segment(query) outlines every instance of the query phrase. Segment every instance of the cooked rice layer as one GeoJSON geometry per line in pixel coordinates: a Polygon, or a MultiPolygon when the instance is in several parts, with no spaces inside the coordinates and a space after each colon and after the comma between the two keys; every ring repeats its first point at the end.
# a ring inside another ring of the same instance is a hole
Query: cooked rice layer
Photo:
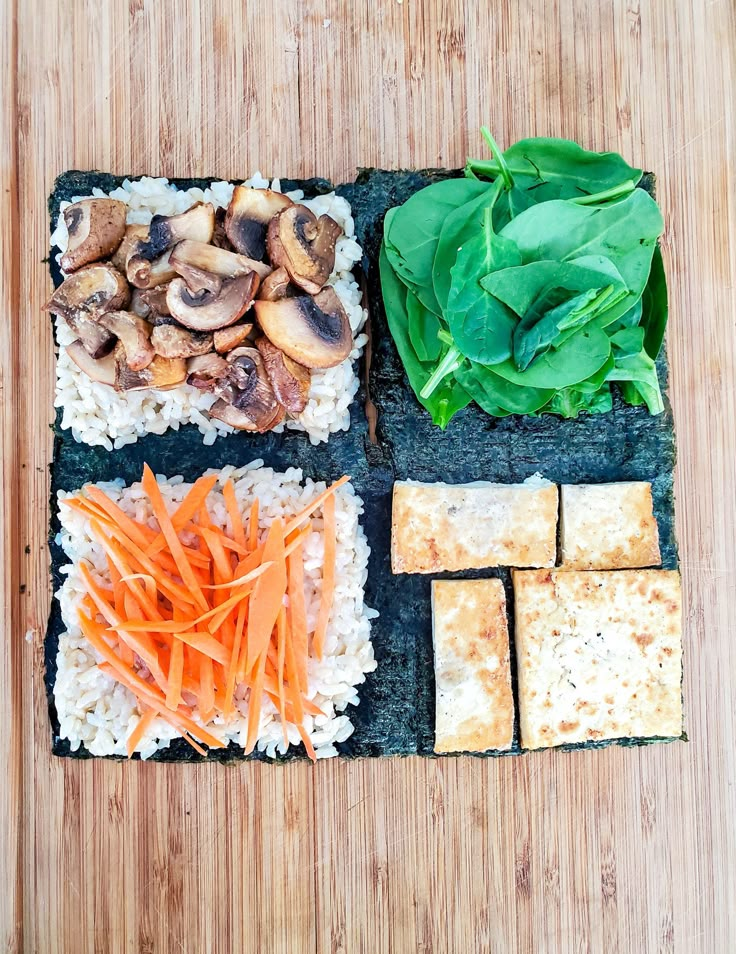
{"type": "MultiPolygon", "coordinates": [[[[64,348],[76,338],[65,321],[57,317],[56,328],[60,350],[57,363],[57,388],[55,406],[63,409],[61,427],[72,431],[75,440],[91,445],[101,445],[110,450],[132,443],[146,433],[161,433],[188,423],[196,424],[207,444],[212,444],[221,435],[234,432],[233,428],[206,415],[216,397],[185,384],[168,391],[155,390],[120,392],[89,379],[68,356],[64,348]]],[[[334,368],[313,371],[308,405],[301,414],[279,426],[307,432],[313,445],[326,441],[331,433],[348,429],[350,425],[350,405],[358,388],[354,363],[360,356],[367,340],[361,332],[367,315],[361,304],[361,293],[351,269],[362,258],[362,251],[354,236],[354,224],[349,203],[334,193],[306,200],[300,190],[287,194],[311,209],[316,215],[329,214],[345,232],[337,242],[335,267],[328,281],[344,305],[354,336],[354,346],[350,356],[334,368]]],[[[211,202],[216,209],[229,204],[233,189],[231,182],[215,181],[206,189],[179,190],[163,178],[144,177],[134,181],[126,179],[121,186],[109,193],[94,188],[92,196],[118,199],[128,203],[127,223],[147,224],[154,214],[171,215],[181,213],[198,201],[211,202]]],[[[60,249],[59,258],[67,247],[68,235],[61,213],[50,243],[60,249]]],[[[270,183],[258,173],[244,184],[259,188],[268,188],[270,183]]],[[[280,192],[279,179],[273,179],[269,187],[280,192]]],[[[71,203],[61,202],[61,212],[71,203]]]]}
{"type": "MultiPolygon", "coordinates": [[[[69,740],[74,751],[82,744],[93,755],[126,755],[126,738],[139,719],[135,696],[97,668],[101,658],[82,635],[77,622],[77,612],[85,593],[78,565],[83,560],[89,564],[96,579],[106,587],[111,586],[103,549],[90,535],[85,517],[61,504],[59,542],[72,562],[61,569],[68,577],[57,593],[66,630],[60,635],[54,696],[62,738],[69,740]]],[[[336,490],[336,587],[322,661],[310,657],[308,697],[325,713],[321,716],[305,715],[305,728],[320,759],[338,754],[334,744],[348,739],[354,729],[345,707],[359,704],[357,687],[376,666],[370,636],[370,620],[378,614],[363,604],[369,548],[359,520],[363,504],[349,483],[336,490]]],[[[242,513],[248,515],[254,496],[259,498],[259,527],[264,531],[276,517],[294,515],[326,488],[324,482],[304,481],[300,468],[277,473],[258,460],[242,468],[225,467],[207,502],[213,523],[227,530],[228,517],[220,486],[231,476],[242,513]]],[[[320,508],[313,519],[313,531],[304,543],[305,593],[309,634],[315,630],[321,592],[324,543],[320,508]]],[[[128,515],[157,529],[147,498],[138,482],[126,488],[120,480],[99,485],[128,515]]],[[[248,709],[247,690],[242,685],[236,688],[236,719],[225,724],[220,716],[206,727],[224,742],[246,743],[248,709]]],[[[278,709],[267,699],[263,701],[257,748],[271,757],[286,751],[278,709]]],[[[174,727],[157,718],[135,751],[145,759],[180,735],[174,727]]],[[[191,486],[180,477],[158,480],[170,512],[175,509],[191,486]]],[[[299,735],[295,726],[286,726],[290,745],[299,745],[299,735]]],[[[59,501],[71,495],[61,491],[59,501]]]]}

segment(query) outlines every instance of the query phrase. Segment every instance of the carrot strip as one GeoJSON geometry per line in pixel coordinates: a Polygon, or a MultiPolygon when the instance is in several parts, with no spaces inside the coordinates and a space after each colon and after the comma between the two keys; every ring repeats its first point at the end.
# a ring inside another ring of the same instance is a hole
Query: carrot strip
{"type": "Polygon", "coordinates": [[[316,762],[316,754],[312,743],[303,725],[300,723],[297,727],[305,748],[307,756],[314,762],[316,762]]]}
{"type": "Polygon", "coordinates": [[[287,585],[287,578],[284,554],[284,534],[282,520],[278,517],[270,527],[263,551],[263,563],[272,563],[267,572],[257,579],[250,599],[248,629],[248,669],[252,668],[256,660],[264,654],[267,648],[282,605],[287,585]]]}
{"type": "MultiPolygon", "coordinates": [[[[205,502],[206,498],[219,478],[214,474],[197,479],[183,499],[176,511],[171,515],[171,521],[175,531],[181,531],[205,502]]],[[[147,555],[152,557],[164,549],[167,543],[166,537],[161,530],[147,546],[147,555]]]]}
{"type": "Polygon", "coordinates": [[[239,659],[242,640],[247,614],[247,603],[245,599],[239,606],[234,637],[227,673],[225,692],[223,703],[223,711],[226,717],[231,717],[234,709],[233,701],[236,682],[237,666],[239,659]]]}
{"type": "Polygon", "coordinates": [[[80,565],[80,571],[88,593],[94,602],[98,610],[111,626],[115,627],[120,638],[126,641],[132,650],[137,653],[148,668],[157,684],[162,687],[167,683],[160,666],[155,648],[148,634],[144,632],[139,635],[128,633],[124,623],[106,599],[104,590],[95,583],[86,564],[83,561],[80,565]]]}
{"type": "Polygon", "coordinates": [[[184,553],[181,542],[173,525],[154,474],[148,465],[144,463],[142,485],[150,500],[154,514],[165,537],[170,551],[177,565],[182,581],[191,591],[201,609],[206,610],[208,606],[191,566],[184,553]]]}
{"type": "Polygon", "coordinates": [[[248,547],[250,551],[255,551],[258,546],[259,503],[259,498],[255,497],[251,506],[249,518],[249,526],[248,547]]]}
{"type": "Polygon", "coordinates": [[[199,706],[201,718],[208,723],[214,714],[215,703],[214,694],[214,677],[212,660],[208,656],[202,655],[200,659],[200,683],[199,706]]]}
{"type": "Polygon", "coordinates": [[[313,639],[314,652],[318,659],[322,658],[327,627],[334,599],[336,560],[336,530],[335,499],[333,495],[325,500],[323,510],[324,532],[324,554],[321,597],[319,612],[313,639]]]}
{"type": "MultiPolygon", "coordinates": [[[[186,588],[178,584],[164,573],[162,568],[158,567],[134,542],[117,528],[110,527],[110,536],[118,542],[129,555],[129,561],[134,569],[146,572],[151,575],[170,601],[186,605],[194,605],[194,597],[188,592],[186,588]]],[[[175,572],[179,571],[175,567],[175,572]]]]}
{"type": "Polygon", "coordinates": [[[286,718],[285,709],[286,705],[284,683],[284,675],[286,644],[286,610],[282,603],[277,622],[278,658],[277,669],[279,712],[282,724],[282,731],[285,744],[288,746],[288,738],[286,730],[286,718]]]}
{"type": "Polygon", "coordinates": [[[286,537],[309,517],[334,494],[336,490],[350,480],[350,476],[346,475],[338,480],[320,494],[300,512],[290,519],[286,525],[284,530],[286,537]]]}
{"type": "Polygon", "coordinates": [[[174,645],[179,641],[188,645],[202,655],[223,665],[227,665],[230,657],[227,648],[205,631],[197,631],[191,630],[189,631],[177,632],[174,636],[174,645]]]}
{"type": "Polygon", "coordinates": [[[220,535],[211,530],[203,529],[202,532],[206,543],[214,560],[215,566],[225,582],[231,582],[233,576],[232,565],[229,558],[225,552],[220,535]]]}
{"type": "Polygon", "coordinates": [[[93,534],[102,545],[107,555],[108,560],[112,561],[120,575],[126,577],[128,589],[137,604],[140,613],[147,612],[152,618],[156,619],[161,617],[155,601],[151,599],[146,591],[139,583],[129,564],[117,545],[105,535],[98,523],[92,519],[90,523],[90,528],[93,534]]]}
{"type": "Polygon", "coordinates": [[[260,721],[262,698],[264,686],[265,664],[266,655],[264,650],[255,662],[253,683],[251,687],[248,706],[248,714],[247,733],[245,749],[246,754],[252,752],[256,744],[260,721]]]}
{"type": "Polygon", "coordinates": [[[145,710],[126,740],[126,746],[128,758],[131,758],[144,735],[155,719],[157,715],[156,710],[150,708],[145,710]]]}
{"type": "Polygon", "coordinates": [[[239,545],[245,547],[246,543],[242,512],[236,499],[235,488],[231,479],[228,479],[223,486],[222,491],[231,525],[232,537],[239,545]]]}
{"type": "Polygon", "coordinates": [[[304,578],[303,557],[301,547],[297,547],[288,559],[288,572],[289,622],[295,659],[295,670],[302,691],[306,691],[307,685],[307,673],[308,641],[306,607],[304,585],[304,578]]]}
{"type": "Polygon", "coordinates": [[[196,751],[205,758],[207,755],[207,751],[201,746],[186,732],[182,732],[182,738],[196,751]]]}

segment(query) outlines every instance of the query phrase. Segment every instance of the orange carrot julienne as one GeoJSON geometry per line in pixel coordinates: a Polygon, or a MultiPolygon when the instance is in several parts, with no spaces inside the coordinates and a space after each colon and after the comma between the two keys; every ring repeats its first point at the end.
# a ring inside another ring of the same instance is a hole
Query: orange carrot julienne
{"type": "Polygon", "coordinates": [[[284,676],[286,645],[286,612],[285,608],[282,604],[277,621],[277,637],[278,641],[277,670],[279,710],[282,726],[284,742],[288,747],[288,738],[286,728],[286,713],[285,715],[286,702],[284,684],[284,676]]]}
{"type": "MultiPolygon", "coordinates": [[[[204,503],[207,497],[217,480],[217,474],[197,479],[170,519],[176,532],[182,530],[204,503]]],[[[147,555],[154,556],[167,545],[167,540],[161,530],[147,546],[147,555]]]]}
{"type": "Polygon", "coordinates": [[[272,562],[272,566],[255,583],[249,604],[248,637],[248,668],[252,668],[252,663],[266,651],[283,602],[287,584],[284,554],[284,535],[282,519],[276,518],[269,529],[263,552],[263,563],[272,562]]]}
{"type": "Polygon", "coordinates": [[[288,576],[289,622],[295,661],[295,669],[302,692],[307,690],[307,673],[308,641],[306,607],[304,588],[304,573],[301,547],[297,547],[288,559],[288,576]]]}
{"type": "Polygon", "coordinates": [[[240,545],[245,547],[246,543],[245,532],[243,524],[243,518],[236,497],[234,484],[230,478],[223,485],[222,491],[231,526],[233,539],[240,545]]]}
{"type": "Polygon", "coordinates": [[[324,532],[324,550],[322,588],[318,617],[313,638],[313,645],[315,653],[318,659],[322,658],[327,627],[333,604],[334,598],[336,563],[336,530],[335,499],[333,495],[324,500],[323,512],[324,532]]]}
{"type": "Polygon", "coordinates": [[[143,711],[136,725],[129,735],[126,741],[126,746],[128,758],[131,758],[144,735],[155,719],[157,715],[155,709],[149,708],[143,711]]]}
{"type": "Polygon", "coordinates": [[[193,572],[192,568],[183,551],[181,542],[173,525],[154,474],[148,465],[144,463],[142,485],[149,498],[154,514],[165,537],[170,551],[177,565],[183,582],[191,591],[201,609],[206,609],[208,605],[193,572]]]}
{"type": "Polygon", "coordinates": [[[258,546],[259,503],[259,498],[255,497],[252,503],[249,516],[248,533],[248,547],[251,552],[255,551],[258,546]]]}
{"type": "Polygon", "coordinates": [[[336,490],[350,480],[349,475],[345,475],[319,494],[299,513],[288,521],[285,528],[285,534],[287,536],[309,517],[334,494],[336,490]]]}

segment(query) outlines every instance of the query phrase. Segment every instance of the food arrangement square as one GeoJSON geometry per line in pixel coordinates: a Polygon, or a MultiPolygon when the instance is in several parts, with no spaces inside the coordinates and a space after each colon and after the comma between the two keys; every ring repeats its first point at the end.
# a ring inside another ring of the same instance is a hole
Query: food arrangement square
{"type": "Polygon", "coordinates": [[[72,172],[61,176],[50,199],[53,293],[49,303],[59,349],[51,537],[54,600],[46,642],[46,677],[55,754],[182,761],[424,755],[514,756],[539,748],[645,744],[683,738],[681,611],[672,493],[675,446],[662,341],[667,317],[666,282],[657,240],[663,226],[650,177],[613,154],[589,152],[564,140],[527,140],[501,152],[486,130],[491,158],[468,161],[465,171],[361,171],[356,181],[335,187],[323,179],[169,180],[72,172]]]}

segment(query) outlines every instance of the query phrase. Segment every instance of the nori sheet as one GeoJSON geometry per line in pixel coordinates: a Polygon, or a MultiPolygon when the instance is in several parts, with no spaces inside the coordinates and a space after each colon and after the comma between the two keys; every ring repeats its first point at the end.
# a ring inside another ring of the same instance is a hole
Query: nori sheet
{"type": "MultiPolygon", "coordinates": [[[[434,683],[429,575],[392,575],[390,565],[391,494],[395,479],[459,482],[474,480],[518,482],[537,472],[556,482],[651,480],[664,568],[676,568],[678,561],[674,529],[673,475],[675,446],[672,410],[665,395],[665,412],[656,418],[615,398],[612,413],[565,420],[552,416],[491,419],[474,404],[457,414],[445,432],[435,427],[412,393],[386,323],[377,269],[384,213],[431,182],[461,173],[447,170],[401,171],[361,170],[355,182],[336,188],[351,203],[357,236],[364,249],[363,268],[372,327],[372,359],[367,381],[361,361],[361,386],[351,410],[351,428],[315,448],[304,434],[233,434],[206,448],[195,425],[147,437],[114,453],[77,443],[59,426],[61,411],[57,414],[52,472],[50,546],[53,589],[64,581],[59,568],[68,561],[55,539],[59,528],[56,492],[77,489],[87,482],[122,478],[128,483],[139,479],[144,460],[157,472],[192,480],[208,468],[244,464],[259,457],[278,471],[296,465],[312,478],[330,480],[348,472],[365,504],[363,523],[371,549],[365,600],[381,614],[372,624],[372,638],[378,666],[359,689],[360,705],[347,709],[356,731],[337,747],[343,757],[419,755],[434,757],[434,683]],[[377,444],[370,441],[365,411],[366,382],[378,411],[377,444]]],[[[83,746],[74,753],[61,737],[53,697],[59,634],[64,630],[58,601],[54,598],[45,642],[46,684],[55,755],[90,758],[83,746]]],[[[91,193],[93,186],[109,192],[125,178],[102,173],[73,171],[61,174],[48,201],[52,230],[62,201],[91,193]]],[[[182,739],[152,757],[160,761],[202,761],[182,739]]],[[[325,179],[281,180],[283,189],[303,188],[308,196],[323,193],[333,188],[325,179]]],[[[496,570],[436,575],[449,578],[497,576],[503,580],[510,610],[513,603],[509,570],[496,570]]],[[[231,761],[245,757],[239,746],[210,752],[208,760],[231,761]]],[[[204,187],[211,180],[171,179],[179,188],[204,187]]],[[[484,753],[480,757],[520,753],[517,710],[513,749],[507,753],[484,753]]],[[[53,253],[48,260],[55,285],[62,280],[53,253]]],[[[306,756],[301,745],[277,762],[306,756]]],[[[659,360],[660,377],[666,383],[667,365],[664,351],[659,360]]],[[[658,739],[625,739],[623,745],[647,744],[658,739]]],[[[517,698],[514,653],[511,649],[512,678],[517,698]]],[[[564,748],[597,747],[616,743],[602,742],[564,748]]],[[[642,185],[653,190],[653,178],[648,176],[642,185]]],[[[513,648],[513,612],[508,613],[513,648]]]]}

